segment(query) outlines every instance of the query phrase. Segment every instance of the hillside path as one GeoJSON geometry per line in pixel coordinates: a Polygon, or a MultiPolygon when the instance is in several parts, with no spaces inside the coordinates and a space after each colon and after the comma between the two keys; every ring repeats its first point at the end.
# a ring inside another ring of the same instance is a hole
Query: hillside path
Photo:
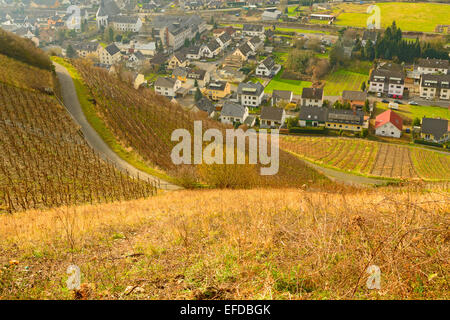
{"type": "Polygon", "coordinates": [[[80,127],[85,139],[90,146],[103,157],[113,163],[117,168],[133,177],[138,177],[143,180],[146,181],[150,180],[159,183],[161,189],[168,190],[177,190],[182,188],[169,182],[165,181],[140,170],[136,168],[118,156],[103,140],[89,123],[86,118],[83,112],[80,104],[77,95],[73,81],[67,69],[58,63],[54,62],[56,74],[59,80],[64,106],[72,117],[80,127]]]}

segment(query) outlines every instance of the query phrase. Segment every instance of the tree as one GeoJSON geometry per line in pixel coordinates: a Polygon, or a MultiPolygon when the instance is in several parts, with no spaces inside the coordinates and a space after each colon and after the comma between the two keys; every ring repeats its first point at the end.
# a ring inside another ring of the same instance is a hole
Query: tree
{"type": "Polygon", "coordinates": [[[70,58],[71,58],[75,57],[76,53],[72,46],[70,45],[69,44],[66,50],[66,56],[70,58]]]}
{"type": "Polygon", "coordinates": [[[186,38],[184,43],[184,47],[189,47],[190,43],[189,39],[187,38],[186,38]]]}
{"type": "Polygon", "coordinates": [[[419,118],[417,117],[415,118],[414,119],[412,125],[415,126],[420,126],[421,122],[419,118]]]}
{"type": "Polygon", "coordinates": [[[367,113],[371,112],[370,111],[370,104],[368,99],[367,98],[364,104],[364,111],[367,113]]]}
{"type": "Polygon", "coordinates": [[[197,87],[194,98],[196,100],[194,101],[199,101],[203,96],[199,88],[197,87]]]}
{"type": "Polygon", "coordinates": [[[108,32],[107,40],[110,42],[113,42],[114,40],[114,30],[110,27],[109,27],[107,32],[108,32]]]}
{"type": "Polygon", "coordinates": [[[194,86],[194,87],[198,88],[198,83],[197,79],[195,79],[194,86]]]}
{"type": "Polygon", "coordinates": [[[364,82],[366,81],[362,82],[361,87],[361,91],[365,91],[366,87],[366,82],[364,82]]]}

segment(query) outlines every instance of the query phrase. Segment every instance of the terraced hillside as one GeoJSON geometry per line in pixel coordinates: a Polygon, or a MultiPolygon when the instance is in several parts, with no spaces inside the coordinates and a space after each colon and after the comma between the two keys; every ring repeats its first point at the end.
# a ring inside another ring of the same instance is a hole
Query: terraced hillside
{"type": "Polygon", "coordinates": [[[52,71],[31,66],[0,54],[0,150],[0,213],[75,204],[104,202],[135,199],[152,195],[157,191],[152,184],[130,178],[99,158],[85,142],[76,125],[54,96],[41,91],[46,88],[53,89],[52,71]]]}
{"type": "Polygon", "coordinates": [[[281,147],[300,157],[318,164],[337,169],[363,175],[380,177],[410,179],[418,178],[426,180],[450,180],[450,155],[430,150],[357,139],[340,139],[324,137],[283,137],[281,140],[281,147]]]}

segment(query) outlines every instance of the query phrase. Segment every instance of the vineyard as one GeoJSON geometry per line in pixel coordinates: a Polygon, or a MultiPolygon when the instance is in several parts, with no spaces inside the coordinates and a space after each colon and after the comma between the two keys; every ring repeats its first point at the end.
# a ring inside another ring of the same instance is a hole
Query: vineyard
{"type": "MultiPolygon", "coordinates": [[[[50,72],[35,73],[36,68],[27,68],[26,64],[12,61],[8,66],[8,73],[0,72],[0,147],[2,151],[0,155],[0,212],[11,212],[32,209],[74,204],[105,202],[134,199],[153,195],[156,191],[155,185],[147,182],[131,178],[125,173],[119,172],[110,164],[102,160],[85,142],[78,129],[61,105],[51,96],[34,90],[29,82],[23,81],[20,88],[14,86],[19,79],[51,79],[50,72]]],[[[3,56],[0,65],[4,67],[3,56]]]]}
{"type": "Polygon", "coordinates": [[[273,176],[260,176],[258,166],[242,165],[198,165],[174,165],[170,156],[172,149],[178,142],[171,141],[171,135],[174,130],[182,128],[187,130],[193,134],[193,125],[195,120],[202,120],[203,131],[212,128],[223,130],[229,127],[208,118],[206,114],[189,112],[182,109],[180,105],[172,103],[166,98],[157,94],[152,90],[145,88],[135,89],[128,83],[100,68],[95,68],[85,61],[75,60],[70,62],[75,66],[88,90],[92,104],[98,117],[112,133],[125,149],[136,151],[149,166],[163,171],[176,179],[177,183],[186,187],[191,187],[200,183],[215,187],[227,188],[240,187],[254,187],[269,186],[274,187],[301,186],[307,181],[315,181],[325,182],[324,178],[295,157],[285,152],[280,153],[280,169],[278,174],[273,176]]]}
{"type": "Polygon", "coordinates": [[[410,148],[406,146],[393,145],[364,140],[350,139],[341,139],[317,137],[282,137],[280,144],[281,147],[307,160],[323,165],[349,172],[371,176],[381,177],[406,179],[419,178],[427,180],[450,180],[450,155],[442,154],[433,151],[416,148],[410,148]]]}

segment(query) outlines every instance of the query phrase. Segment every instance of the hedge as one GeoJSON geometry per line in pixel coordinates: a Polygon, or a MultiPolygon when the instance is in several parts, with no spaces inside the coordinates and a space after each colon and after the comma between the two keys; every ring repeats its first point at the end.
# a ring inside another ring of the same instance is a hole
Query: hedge
{"type": "Polygon", "coordinates": [[[443,146],[443,144],[432,142],[424,140],[415,139],[414,142],[414,143],[419,144],[427,145],[431,146],[440,147],[442,148],[443,146]]]}
{"type": "Polygon", "coordinates": [[[304,133],[321,134],[326,134],[327,132],[326,128],[324,127],[291,127],[289,130],[290,133],[304,133]]]}

